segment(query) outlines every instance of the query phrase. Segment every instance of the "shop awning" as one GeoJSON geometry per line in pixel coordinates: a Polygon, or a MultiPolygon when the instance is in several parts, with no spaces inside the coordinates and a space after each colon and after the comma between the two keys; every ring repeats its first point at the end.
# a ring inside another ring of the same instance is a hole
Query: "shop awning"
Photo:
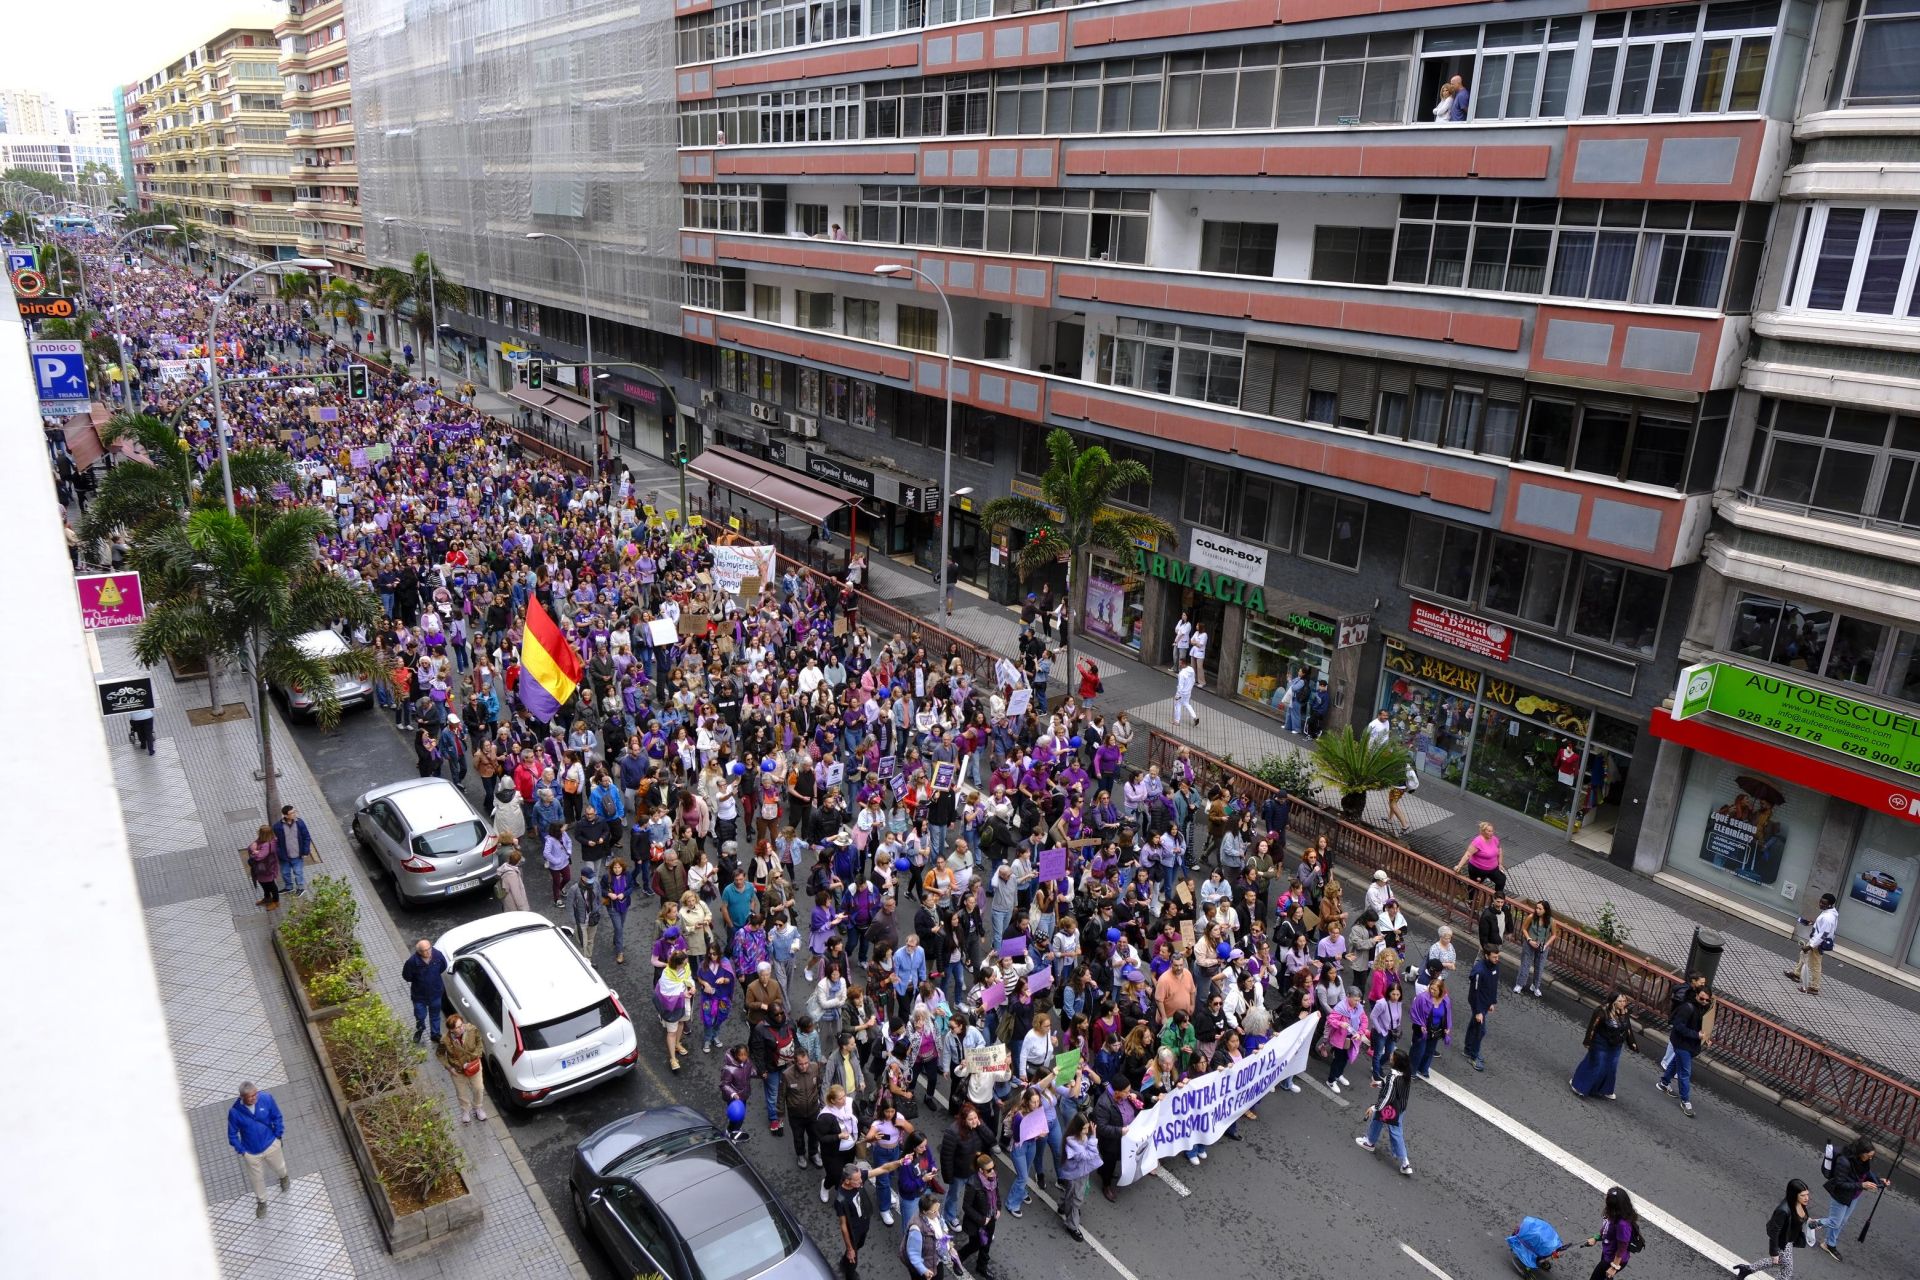
{"type": "Polygon", "coordinates": [[[1909,780],[1886,780],[1827,759],[1819,748],[1800,742],[1777,744],[1712,724],[1706,715],[1676,721],[1665,709],[1655,708],[1648,723],[1653,736],[1797,785],[1856,804],[1871,812],[1887,814],[1920,823],[1920,786],[1909,780]]]}
{"type": "Polygon", "coordinates": [[[536,391],[515,387],[506,393],[508,398],[534,411],[578,425],[588,420],[592,413],[591,407],[584,402],[571,396],[544,388],[536,391]]]}
{"type": "Polygon", "coordinates": [[[709,446],[688,465],[688,471],[754,502],[815,525],[823,525],[839,509],[857,500],[855,495],[764,462],[723,446],[709,446]]]}

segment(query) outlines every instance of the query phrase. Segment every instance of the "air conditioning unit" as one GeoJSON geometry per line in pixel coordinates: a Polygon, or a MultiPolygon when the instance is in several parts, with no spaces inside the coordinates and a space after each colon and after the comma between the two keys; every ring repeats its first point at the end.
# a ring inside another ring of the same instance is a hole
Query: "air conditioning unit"
{"type": "Polygon", "coordinates": [[[817,417],[788,413],[787,418],[787,428],[790,433],[801,438],[812,439],[819,437],[817,417]]]}
{"type": "Polygon", "coordinates": [[[777,407],[757,402],[753,402],[750,407],[751,416],[758,421],[771,424],[778,423],[780,416],[780,412],[777,407]]]}
{"type": "Polygon", "coordinates": [[[699,404],[703,406],[713,406],[717,404],[717,393],[711,390],[702,390],[700,393],[699,404]]]}

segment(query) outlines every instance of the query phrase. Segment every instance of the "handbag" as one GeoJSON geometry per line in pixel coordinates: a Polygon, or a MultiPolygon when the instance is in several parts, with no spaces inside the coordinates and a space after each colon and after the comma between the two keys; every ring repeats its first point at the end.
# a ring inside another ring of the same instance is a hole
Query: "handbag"
{"type": "Polygon", "coordinates": [[[1390,1103],[1382,1106],[1377,1113],[1380,1120],[1385,1124],[1391,1125],[1397,1121],[1399,1111],[1390,1103]]]}
{"type": "Polygon", "coordinates": [[[459,1068],[462,1074],[470,1077],[479,1074],[482,1067],[482,1061],[478,1056],[459,1068]]]}

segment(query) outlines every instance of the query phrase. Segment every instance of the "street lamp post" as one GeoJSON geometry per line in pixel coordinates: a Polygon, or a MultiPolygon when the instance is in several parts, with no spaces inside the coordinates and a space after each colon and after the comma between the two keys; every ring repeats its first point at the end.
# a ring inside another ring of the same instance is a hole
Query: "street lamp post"
{"type": "MultiPolygon", "coordinates": [[[[630,368],[646,374],[657,383],[660,394],[665,397],[661,409],[663,433],[671,432],[673,445],[676,454],[685,454],[689,452],[680,436],[679,403],[668,378],[658,370],[646,365],[630,361],[608,362],[608,368],[630,368]]],[[[596,372],[593,379],[596,384],[611,376],[607,372],[596,372]]],[[[684,471],[681,482],[682,510],[684,514],[684,471]]],[[[611,446],[608,452],[611,460],[611,446]]]]}
{"type": "MultiPolygon", "coordinates": [[[[584,257],[578,247],[564,237],[545,232],[531,231],[524,234],[528,240],[553,240],[566,246],[576,258],[580,273],[580,299],[585,328],[588,370],[593,370],[595,365],[588,283],[584,257]]],[[[608,443],[598,405],[594,377],[584,378],[596,445],[597,473],[604,476],[608,469],[608,443]]]]}
{"type": "MultiPolygon", "coordinates": [[[[116,327],[113,333],[119,355],[123,381],[127,394],[127,405],[131,412],[138,413],[140,408],[137,385],[127,355],[122,335],[116,327]]],[[[121,235],[117,240],[110,254],[108,269],[112,271],[112,262],[118,260],[121,250],[128,240],[146,232],[160,232],[171,233],[179,229],[175,224],[161,223],[135,228],[121,235]]]]}
{"type": "Polygon", "coordinates": [[[217,336],[221,314],[231,293],[244,281],[258,273],[294,269],[316,272],[331,272],[332,264],[324,259],[297,258],[288,260],[276,260],[256,265],[243,272],[219,294],[215,301],[210,322],[207,347],[208,373],[214,409],[217,448],[221,470],[226,509],[229,515],[237,514],[230,469],[226,427],[221,397],[217,353],[217,336]]]}
{"type": "MultiPolygon", "coordinates": [[[[950,301],[942,286],[921,269],[903,264],[882,264],[872,268],[873,274],[893,278],[908,275],[918,276],[939,295],[946,318],[945,346],[945,424],[940,502],[940,509],[937,515],[940,545],[937,582],[948,616],[952,611],[952,594],[949,579],[949,548],[951,536],[947,514],[951,499],[951,470],[953,434],[954,388],[954,350],[955,332],[950,301]]],[[[857,552],[857,548],[850,547],[850,555],[857,552]]]]}

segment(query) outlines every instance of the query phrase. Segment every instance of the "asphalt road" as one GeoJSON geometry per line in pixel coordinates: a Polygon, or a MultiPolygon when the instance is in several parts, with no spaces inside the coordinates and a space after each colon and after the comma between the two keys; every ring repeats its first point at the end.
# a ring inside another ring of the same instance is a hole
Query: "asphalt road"
{"type": "MultiPolygon", "coordinates": [[[[1405,1123],[1414,1177],[1403,1178],[1385,1150],[1371,1157],[1354,1145],[1368,1098],[1363,1088],[1337,1098],[1316,1085],[1268,1099],[1240,1142],[1220,1142],[1199,1169],[1180,1161],[1123,1192],[1116,1206],[1094,1194],[1083,1220],[1096,1247],[1073,1244],[1041,1203],[1002,1223],[994,1250],[994,1273],[1016,1280],[1153,1280],[1174,1275],[1226,1280],[1441,1276],[1469,1280],[1514,1274],[1504,1240],[1525,1213],[1546,1218],[1565,1236],[1581,1238],[1598,1228],[1603,1186],[1617,1181],[1666,1218],[1645,1224],[1648,1246],[1626,1274],[1643,1277],[1727,1275],[1728,1264],[1764,1253],[1764,1222],[1791,1176],[1815,1186],[1815,1211],[1823,1211],[1816,1132],[1773,1110],[1759,1111],[1743,1096],[1696,1083],[1692,1120],[1654,1089],[1657,1061],[1625,1059],[1615,1102],[1580,1100],[1568,1090],[1585,1011],[1512,995],[1507,985],[1487,1038],[1488,1071],[1475,1074],[1456,1050],[1444,1050],[1434,1069],[1446,1084],[1416,1088],[1405,1123]]],[[[591,1272],[608,1280],[623,1280],[572,1223],[565,1176],[576,1142],[600,1126],[640,1108],[680,1101],[718,1117],[717,1058],[694,1053],[680,1078],[665,1071],[658,1025],[640,1011],[641,1068],[618,1083],[534,1113],[506,1113],[506,1123],[591,1272]]],[[[360,790],[413,774],[411,752],[384,712],[352,712],[333,735],[303,724],[293,734],[343,823],[360,790]]],[[[1897,1189],[1882,1208],[1866,1245],[1855,1244],[1865,1208],[1847,1225],[1843,1267],[1805,1250],[1797,1256],[1801,1276],[1912,1277],[1920,1250],[1920,1217],[1908,1192],[1897,1189]]],[[[755,1105],[746,1152],[830,1255],[836,1252],[838,1232],[818,1196],[818,1175],[796,1170],[787,1138],[771,1138],[755,1105]]],[[[383,881],[381,902],[405,936],[437,937],[453,925],[499,909],[491,895],[476,895],[419,909],[401,908],[383,881]]],[[[633,1011],[651,1009],[646,956],[652,913],[635,911],[630,964],[615,968],[604,930],[595,960],[633,1011]]],[[[891,1235],[877,1225],[861,1269],[869,1277],[899,1276],[891,1235]]],[[[1556,1265],[1554,1275],[1585,1277],[1596,1255],[1578,1249],[1556,1265]]],[[[527,877],[536,910],[545,904],[538,873],[527,877]]],[[[726,1042],[743,1037],[745,1023],[735,1016],[726,1042]]],[[[1364,1087],[1365,1067],[1356,1065],[1347,1076],[1364,1087]]]]}

